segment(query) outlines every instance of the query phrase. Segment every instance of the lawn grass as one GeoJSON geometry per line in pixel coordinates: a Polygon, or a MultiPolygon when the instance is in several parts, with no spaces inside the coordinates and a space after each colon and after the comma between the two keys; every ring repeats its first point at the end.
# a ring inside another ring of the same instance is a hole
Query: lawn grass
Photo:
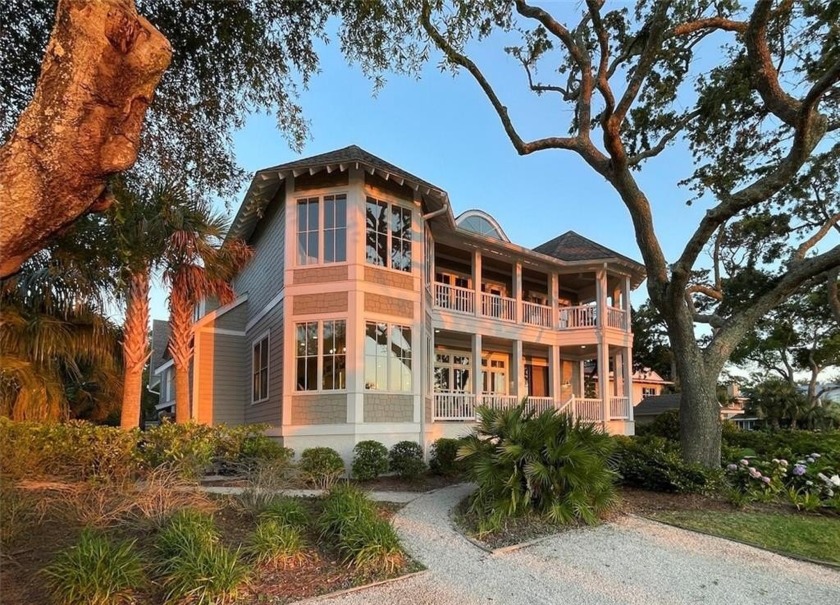
{"type": "Polygon", "coordinates": [[[840,519],[828,517],[751,511],[734,511],[730,512],[694,510],[690,511],[663,511],[650,514],[650,518],[684,528],[744,542],[781,554],[805,558],[840,565],[840,519]]]}

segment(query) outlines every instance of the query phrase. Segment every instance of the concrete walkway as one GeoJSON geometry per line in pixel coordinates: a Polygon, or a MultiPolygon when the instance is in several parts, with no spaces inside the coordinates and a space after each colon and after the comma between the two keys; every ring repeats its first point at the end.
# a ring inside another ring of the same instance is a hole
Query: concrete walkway
{"type": "Polygon", "coordinates": [[[408,579],[314,602],[332,605],[363,604],[399,604],[414,605],[435,604],[586,605],[590,604],[653,605],[690,604],[835,605],[840,602],[840,572],[796,561],[739,544],[633,518],[595,528],[569,530],[524,549],[492,556],[463,538],[451,525],[450,510],[469,493],[470,486],[459,485],[414,497],[395,517],[395,525],[409,553],[429,568],[429,572],[408,579]]]}

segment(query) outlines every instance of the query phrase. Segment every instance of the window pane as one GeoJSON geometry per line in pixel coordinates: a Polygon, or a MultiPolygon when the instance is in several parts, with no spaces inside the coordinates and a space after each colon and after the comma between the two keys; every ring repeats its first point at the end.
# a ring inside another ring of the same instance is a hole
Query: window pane
{"type": "Polygon", "coordinates": [[[342,227],[346,228],[347,222],[346,195],[335,196],[335,223],[336,227],[342,227]]]}
{"type": "Polygon", "coordinates": [[[324,237],[324,262],[335,262],[335,230],[325,230],[324,237]]]}
{"type": "Polygon", "coordinates": [[[346,261],[346,252],[347,246],[346,239],[346,227],[343,227],[335,231],[334,246],[334,262],[342,262],[346,261]]]}
{"type": "Polygon", "coordinates": [[[260,350],[260,368],[268,368],[268,345],[267,340],[264,339],[261,343],[260,350]]]}
{"type": "Polygon", "coordinates": [[[377,201],[372,198],[367,198],[366,211],[366,258],[368,263],[380,266],[387,266],[388,253],[387,250],[387,237],[388,229],[386,219],[387,207],[386,203],[377,201]]]}

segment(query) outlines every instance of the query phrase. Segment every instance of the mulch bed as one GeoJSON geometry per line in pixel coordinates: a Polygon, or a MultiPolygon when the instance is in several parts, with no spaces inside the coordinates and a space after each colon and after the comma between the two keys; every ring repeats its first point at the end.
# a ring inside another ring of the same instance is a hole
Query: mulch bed
{"type": "MultiPolygon", "coordinates": [[[[251,584],[237,603],[251,605],[267,603],[280,604],[349,588],[417,571],[421,567],[412,561],[392,576],[366,576],[342,563],[335,552],[321,541],[315,529],[309,529],[306,534],[308,544],[307,561],[291,569],[255,568],[251,584]]],[[[0,585],[2,589],[2,604],[48,605],[50,601],[45,582],[40,570],[50,563],[58,552],[74,544],[82,528],[48,515],[42,521],[27,529],[0,557],[0,585]]],[[[223,543],[234,548],[246,542],[256,523],[250,514],[225,506],[226,498],[219,498],[220,508],[214,515],[223,543]]],[[[112,533],[120,538],[135,539],[146,553],[154,541],[150,531],[122,529],[112,533]]],[[[391,518],[402,505],[377,503],[382,518],[391,518]]],[[[320,500],[304,498],[303,502],[314,518],[320,511],[320,500]]],[[[151,593],[138,595],[138,603],[159,603],[161,595],[151,593]]]]}
{"type": "Polygon", "coordinates": [[[663,511],[680,510],[704,510],[727,511],[733,510],[733,506],[726,501],[699,494],[683,494],[655,492],[631,488],[623,487],[619,489],[620,503],[614,514],[619,515],[633,514],[644,515],[663,511]]]}
{"type": "MultiPolygon", "coordinates": [[[[371,481],[361,481],[351,480],[350,482],[367,491],[424,492],[450,486],[462,482],[463,478],[455,477],[445,477],[427,473],[413,481],[402,479],[396,476],[383,476],[371,481]]],[[[203,482],[201,485],[217,487],[247,487],[247,479],[239,477],[232,477],[228,479],[203,482]]],[[[310,487],[303,484],[291,483],[288,489],[306,489],[310,487]]]]}

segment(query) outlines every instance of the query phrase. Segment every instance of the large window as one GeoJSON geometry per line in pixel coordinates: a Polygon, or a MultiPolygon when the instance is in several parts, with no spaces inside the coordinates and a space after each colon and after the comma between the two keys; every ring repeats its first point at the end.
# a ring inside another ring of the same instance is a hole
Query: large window
{"type": "Polygon", "coordinates": [[[266,333],[266,335],[253,344],[252,355],[252,402],[255,403],[267,400],[268,398],[269,374],[268,370],[269,362],[269,337],[266,333]]]}
{"type": "Polygon", "coordinates": [[[346,388],[346,322],[342,320],[304,322],[296,324],[296,390],[301,391],[334,390],[342,390],[346,388]]]}
{"type": "Polygon", "coordinates": [[[386,267],[407,272],[411,272],[412,230],[411,232],[412,214],[411,209],[381,201],[368,197],[366,203],[366,261],[370,264],[386,267]]]}
{"type": "Polygon", "coordinates": [[[366,322],[365,352],[365,389],[396,391],[412,391],[412,359],[411,328],[407,326],[373,322],[366,322]]]}
{"type": "Polygon", "coordinates": [[[346,261],[347,235],[347,219],[346,194],[298,199],[297,204],[297,233],[298,265],[342,262],[346,261]]]}
{"type": "Polygon", "coordinates": [[[434,378],[434,392],[472,392],[471,369],[472,362],[471,353],[467,352],[437,349],[435,353],[434,378]]]}

